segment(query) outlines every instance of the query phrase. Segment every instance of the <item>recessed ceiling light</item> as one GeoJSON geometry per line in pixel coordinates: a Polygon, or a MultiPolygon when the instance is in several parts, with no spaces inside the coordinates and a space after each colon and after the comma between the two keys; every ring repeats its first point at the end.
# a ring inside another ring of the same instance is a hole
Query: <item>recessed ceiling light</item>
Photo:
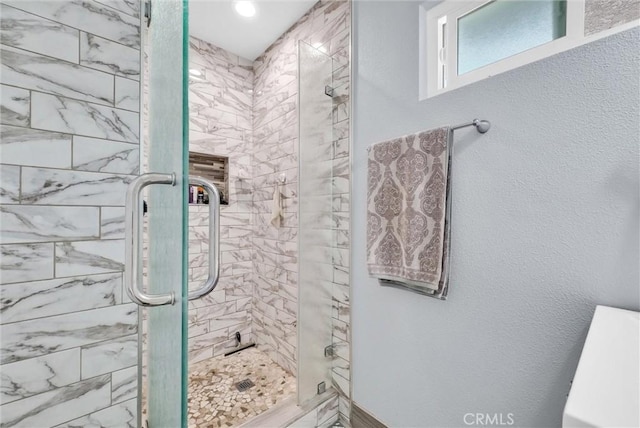
{"type": "Polygon", "coordinates": [[[253,2],[248,0],[237,0],[235,3],[235,9],[238,14],[244,17],[253,17],[257,11],[253,2]]]}
{"type": "Polygon", "coordinates": [[[194,69],[190,69],[189,72],[191,75],[196,76],[202,76],[202,72],[200,70],[194,69]]]}

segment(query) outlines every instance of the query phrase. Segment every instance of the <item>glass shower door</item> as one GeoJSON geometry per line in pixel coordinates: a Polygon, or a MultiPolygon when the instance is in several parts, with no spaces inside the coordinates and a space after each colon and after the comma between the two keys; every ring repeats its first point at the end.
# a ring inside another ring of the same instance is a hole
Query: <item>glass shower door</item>
{"type": "Polygon", "coordinates": [[[299,153],[299,281],[298,352],[299,356],[298,379],[298,403],[305,403],[330,386],[332,330],[331,321],[333,278],[332,253],[333,249],[332,194],[333,142],[332,115],[332,81],[333,59],[324,52],[300,40],[299,45],[299,153]]]}
{"type": "Polygon", "coordinates": [[[187,129],[188,117],[186,79],[188,44],[188,12],[186,0],[159,0],[152,3],[150,27],[143,30],[145,42],[145,80],[142,91],[144,118],[143,174],[131,183],[127,196],[126,251],[125,282],[130,299],[141,306],[140,315],[138,410],[138,426],[151,428],[168,427],[186,427],[187,363],[187,225],[188,147],[187,129]]]}

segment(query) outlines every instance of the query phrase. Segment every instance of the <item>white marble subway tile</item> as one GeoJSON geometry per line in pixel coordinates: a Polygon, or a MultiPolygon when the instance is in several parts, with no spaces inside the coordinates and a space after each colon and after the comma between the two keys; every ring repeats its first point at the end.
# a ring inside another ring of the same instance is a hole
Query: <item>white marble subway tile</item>
{"type": "Polygon", "coordinates": [[[190,346],[188,350],[188,360],[190,364],[192,364],[212,358],[213,358],[213,346],[209,345],[210,344],[205,343],[203,348],[196,347],[192,347],[191,342],[190,341],[190,346]]]}
{"type": "Polygon", "coordinates": [[[125,207],[101,207],[100,228],[100,234],[102,239],[123,239],[125,231],[125,207]]]}
{"type": "Polygon", "coordinates": [[[82,417],[62,424],[54,428],[85,428],[90,427],[137,428],[137,399],[132,399],[82,417]]]}
{"type": "Polygon", "coordinates": [[[140,54],[138,49],[134,49],[88,33],[82,32],[80,36],[80,64],[88,67],[135,80],[139,80],[140,72],[140,54]]]}
{"type": "Polygon", "coordinates": [[[84,241],[56,243],[56,253],[55,260],[56,276],[60,277],[124,271],[124,240],[103,240],[101,241],[84,241]]]}
{"type": "Polygon", "coordinates": [[[224,327],[219,329],[210,331],[204,334],[189,339],[188,345],[190,353],[198,354],[202,352],[207,352],[206,350],[213,352],[213,347],[217,344],[227,342],[229,333],[228,328],[224,327]]]}
{"type": "Polygon", "coordinates": [[[238,311],[247,311],[249,314],[251,311],[252,296],[247,298],[243,298],[236,300],[236,306],[238,311]]]}
{"type": "MultiPolygon", "coordinates": [[[[212,307],[223,304],[227,301],[224,289],[218,289],[216,285],[216,289],[207,295],[195,300],[190,301],[191,307],[196,308],[212,307]]],[[[193,289],[202,287],[205,277],[202,281],[198,281],[194,284],[193,289]]],[[[208,271],[208,267],[206,270],[208,271]]]]}
{"type": "MultiPolygon", "coordinates": [[[[200,307],[195,310],[195,316],[194,321],[199,321],[207,319],[211,320],[232,314],[236,311],[236,305],[235,301],[232,301],[224,303],[200,307]]],[[[210,331],[217,330],[224,327],[223,326],[216,328],[210,328],[210,331]]]]}
{"type": "Polygon", "coordinates": [[[21,189],[21,200],[22,204],[35,204],[86,205],[102,205],[123,206],[127,187],[133,176],[89,172],[33,168],[22,167],[21,189]]]}
{"type": "Polygon", "coordinates": [[[29,282],[4,286],[1,300],[0,313],[3,324],[26,320],[34,318],[39,318],[115,305],[121,303],[122,291],[122,273],[117,273],[29,282]]]}
{"type": "Polygon", "coordinates": [[[218,343],[213,346],[213,353],[214,357],[221,356],[228,352],[230,352],[237,348],[235,338],[233,339],[228,339],[222,342],[218,343]]]}
{"type": "Polygon", "coordinates": [[[3,366],[0,383],[0,398],[4,404],[35,395],[76,382],[80,381],[80,348],[68,350],[9,364],[3,366]]]}
{"type": "Polygon", "coordinates": [[[333,231],[334,233],[334,242],[337,247],[342,248],[348,248],[350,243],[349,238],[349,231],[347,230],[337,230],[337,229],[333,231]]]}
{"type": "Polygon", "coordinates": [[[19,0],[5,0],[4,3],[14,7],[69,26],[80,29],[134,48],[140,48],[140,23],[139,19],[93,1],[73,0],[66,1],[34,0],[29,1],[19,0]]]}
{"type": "Polygon", "coordinates": [[[334,140],[338,140],[346,138],[349,138],[349,125],[350,121],[346,120],[334,124],[333,129],[333,138],[334,140]]]}
{"type": "Polygon", "coordinates": [[[339,398],[339,412],[344,419],[349,420],[351,413],[351,407],[349,398],[342,395],[340,395],[339,398]]]}
{"type": "Polygon", "coordinates": [[[96,1],[119,11],[135,17],[140,17],[140,9],[142,2],[135,0],[96,0],[96,1]]]}
{"type": "Polygon", "coordinates": [[[29,126],[30,122],[30,92],[24,89],[12,87],[13,86],[0,85],[0,122],[4,124],[20,126],[29,126]]]}
{"type": "Polygon", "coordinates": [[[348,268],[349,266],[349,253],[348,249],[338,248],[332,248],[332,254],[333,264],[337,266],[348,268]]]}
{"type": "Polygon", "coordinates": [[[3,4],[0,10],[3,22],[0,34],[0,40],[2,44],[19,48],[71,62],[77,63],[79,55],[79,31],[54,21],[13,8],[3,4]]]}
{"type": "Polygon", "coordinates": [[[33,92],[31,103],[31,126],[34,128],[75,134],[127,142],[138,143],[138,135],[139,131],[138,124],[139,114],[131,111],[111,108],[99,105],[52,95],[33,92]]]}
{"type": "Polygon", "coordinates": [[[94,239],[99,238],[99,207],[76,207],[7,205],[0,207],[0,243],[6,244],[11,243],[16,243],[94,239]]]}
{"type": "Polygon", "coordinates": [[[221,263],[225,264],[230,263],[240,262],[247,261],[252,261],[252,254],[251,250],[240,250],[238,251],[226,251],[221,253],[221,263]]]}
{"type": "Polygon", "coordinates": [[[2,45],[1,53],[2,67],[2,79],[3,83],[28,89],[105,105],[113,105],[114,99],[114,79],[112,75],[53,58],[2,45]]]}
{"type": "Polygon", "coordinates": [[[224,328],[239,324],[242,324],[247,322],[249,315],[246,311],[240,311],[218,316],[210,320],[210,330],[213,331],[224,328]]]}
{"type": "Polygon", "coordinates": [[[333,144],[334,146],[334,152],[333,157],[336,158],[342,158],[347,157],[348,160],[349,150],[349,138],[341,138],[343,139],[335,140],[333,144]]]}
{"type": "Polygon", "coordinates": [[[343,321],[332,319],[332,324],[333,336],[339,340],[348,341],[349,339],[349,325],[343,321]]]}
{"type": "Polygon", "coordinates": [[[133,304],[123,304],[79,312],[7,324],[3,325],[2,356],[2,364],[23,360],[62,350],[90,344],[129,334],[135,333],[137,329],[137,306],[133,304]]]}
{"type": "Polygon", "coordinates": [[[337,390],[340,395],[350,396],[350,385],[349,381],[340,375],[335,372],[332,372],[332,386],[337,390]]]}
{"type": "Polygon", "coordinates": [[[140,163],[139,154],[139,145],[86,137],[73,136],[73,168],[77,170],[99,172],[138,175],[140,163]]]}
{"type": "Polygon", "coordinates": [[[110,405],[110,375],[104,375],[73,384],[1,406],[0,424],[4,427],[49,427],[64,422],[106,407],[110,405]]]}
{"type": "Polygon", "coordinates": [[[127,110],[139,111],[140,99],[140,93],[139,82],[118,76],[115,76],[115,107],[127,110]]]}
{"type": "Polygon", "coordinates": [[[209,107],[201,107],[194,112],[190,109],[190,115],[194,115],[204,118],[223,124],[230,125],[237,128],[237,114],[226,111],[213,108],[209,107]]]}
{"type": "Polygon", "coordinates": [[[220,215],[220,222],[221,226],[246,226],[250,224],[251,219],[251,215],[247,213],[248,214],[238,213],[228,213],[222,212],[220,215]]]}
{"type": "Polygon", "coordinates": [[[336,374],[348,380],[350,379],[350,365],[348,361],[337,357],[332,360],[332,371],[336,374]]]}
{"type": "Polygon", "coordinates": [[[2,138],[0,142],[0,147],[2,154],[2,162],[11,164],[31,166],[36,166],[58,168],[69,168],[71,165],[71,135],[6,125],[0,125],[0,131],[2,138]]]}
{"type": "Polygon", "coordinates": [[[341,87],[349,82],[350,70],[348,65],[342,65],[336,68],[334,63],[333,78],[332,83],[335,89],[341,87]]]}
{"type": "Polygon", "coordinates": [[[126,401],[136,397],[137,393],[138,366],[134,366],[113,372],[111,376],[112,404],[126,401]]]}
{"type": "MultiPolygon", "coordinates": [[[[205,320],[194,322],[189,317],[188,330],[188,336],[189,340],[198,336],[205,334],[209,332],[209,320],[205,320]]],[[[190,311],[190,313],[192,312],[194,311],[190,311]]]]}
{"type": "Polygon", "coordinates": [[[54,253],[54,243],[38,244],[16,244],[0,245],[1,256],[0,261],[0,283],[4,284],[11,283],[48,279],[53,278],[54,270],[54,265],[53,261],[54,253]]]}
{"type": "MultiPolygon", "coordinates": [[[[10,204],[19,203],[20,181],[20,167],[12,165],[4,165],[0,164],[0,204],[10,204]]],[[[4,134],[2,134],[2,140],[4,140],[4,134]]]]}
{"type": "Polygon", "coordinates": [[[338,412],[338,396],[335,396],[326,401],[319,406],[317,410],[318,425],[322,426],[330,420],[336,419],[338,412]]]}
{"type": "MultiPolygon", "coordinates": [[[[102,374],[120,370],[137,364],[138,358],[138,334],[114,338],[82,347],[82,357],[81,370],[82,378],[85,379],[102,374]]],[[[127,317],[123,317],[121,326],[122,330],[120,335],[130,333],[128,314],[127,317]]],[[[135,311],[136,324],[137,327],[137,311],[135,311]]],[[[132,306],[130,305],[119,305],[122,306],[132,306]]]]}

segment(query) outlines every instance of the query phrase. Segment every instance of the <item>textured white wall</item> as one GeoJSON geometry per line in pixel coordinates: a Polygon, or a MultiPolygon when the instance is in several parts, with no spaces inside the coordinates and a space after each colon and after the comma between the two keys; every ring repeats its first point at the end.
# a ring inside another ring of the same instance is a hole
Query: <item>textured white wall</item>
{"type": "Polygon", "coordinates": [[[639,84],[638,28],[634,29],[419,103],[418,98],[418,4],[410,2],[355,2],[355,116],[353,218],[353,356],[354,400],[393,427],[465,426],[463,416],[468,412],[513,414],[516,427],[560,427],[561,415],[593,311],[596,303],[639,310],[639,180],[638,176],[639,84]],[[476,116],[492,120],[493,128],[483,137],[471,130],[456,131],[453,176],[452,258],[450,300],[444,302],[379,285],[367,275],[365,263],[365,222],[366,181],[366,147],[374,142],[431,127],[468,121],[476,116]]]}

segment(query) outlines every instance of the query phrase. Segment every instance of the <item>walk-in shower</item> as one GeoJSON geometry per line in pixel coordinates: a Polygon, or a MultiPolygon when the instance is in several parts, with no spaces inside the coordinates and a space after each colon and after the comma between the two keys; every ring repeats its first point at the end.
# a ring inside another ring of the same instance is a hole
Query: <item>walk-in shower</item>
{"type": "MultiPolygon", "coordinates": [[[[216,45],[215,40],[190,36],[182,42],[188,54],[182,73],[187,85],[185,141],[182,150],[189,150],[189,164],[183,163],[184,173],[191,175],[187,206],[181,206],[188,231],[186,273],[189,295],[216,281],[215,289],[188,300],[186,321],[186,380],[186,419],[189,426],[238,426],[271,409],[302,405],[307,411],[318,396],[330,399],[317,424],[338,420],[339,394],[346,410],[349,396],[348,337],[349,290],[348,267],[349,152],[348,147],[350,4],[346,2],[320,2],[313,5],[254,61],[216,45]],[[215,183],[224,197],[214,197],[205,187],[207,180],[215,183]],[[208,203],[198,193],[208,195],[208,203]]],[[[143,50],[149,83],[143,97],[149,118],[143,131],[145,138],[143,172],[153,172],[154,128],[154,72],[156,57],[155,31],[164,40],[164,27],[154,21],[143,33],[143,50]]],[[[152,422],[153,345],[154,309],[144,309],[141,360],[141,423],[152,422]]],[[[157,188],[158,195],[148,194],[148,235],[152,235],[154,221],[162,223],[165,213],[155,205],[167,203],[161,195],[165,189],[157,188]]],[[[154,269],[154,250],[154,238],[147,235],[144,260],[147,270],[154,269]]],[[[191,13],[199,10],[197,1],[191,6],[191,13]]],[[[167,259],[157,262],[166,267],[167,259]]]]}
{"type": "Polygon", "coordinates": [[[297,419],[306,426],[328,426],[348,416],[350,391],[349,358],[349,155],[351,3],[344,1],[300,2],[294,15],[286,2],[259,2],[254,18],[235,17],[233,1],[131,1],[107,0],[42,2],[23,0],[2,3],[2,232],[2,397],[1,426],[147,426],[152,427],[285,426],[297,419]],[[201,28],[222,28],[211,23],[223,12],[238,25],[270,25],[280,32],[252,45],[263,46],[252,55],[201,28]]]}

